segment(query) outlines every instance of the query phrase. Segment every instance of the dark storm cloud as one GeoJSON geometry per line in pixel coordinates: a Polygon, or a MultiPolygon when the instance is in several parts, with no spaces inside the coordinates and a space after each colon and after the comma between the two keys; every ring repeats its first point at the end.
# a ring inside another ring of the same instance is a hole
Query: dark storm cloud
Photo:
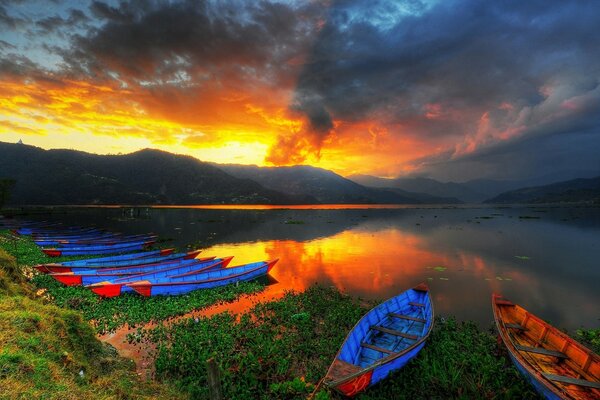
{"type": "MultiPolygon", "coordinates": [[[[547,120],[560,121],[567,107],[585,108],[583,104],[568,103],[574,98],[587,96],[587,103],[597,101],[600,95],[597,89],[600,82],[600,40],[600,15],[594,2],[568,1],[505,1],[501,2],[459,1],[441,1],[428,10],[420,1],[422,14],[397,14],[395,18],[377,18],[377,9],[389,7],[390,2],[357,1],[335,1],[330,8],[325,27],[321,31],[298,83],[293,108],[305,113],[315,128],[327,131],[333,120],[355,121],[373,119],[410,128],[410,134],[430,140],[453,137],[458,141],[469,138],[478,150],[495,131],[511,137],[510,129],[520,132],[519,136],[536,129],[547,120]],[[485,117],[488,132],[483,132],[482,121],[485,117]],[[427,111],[435,107],[437,114],[427,111]]],[[[471,151],[459,146],[457,151],[448,153],[455,159],[471,151]]],[[[598,111],[588,107],[577,117],[585,119],[598,111]]],[[[568,133],[577,127],[563,124],[561,132],[568,133]]]]}
{"type": "Polygon", "coordinates": [[[98,18],[103,19],[126,23],[128,22],[132,22],[134,18],[134,13],[129,7],[129,3],[123,3],[118,7],[113,7],[103,2],[99,1],[93,1],[90,7],[91,12],[98,18]]]}
{"type": "Polygon", "coordinates": [[[41,29],[45,33],[59,33],[61,29],[72,29],[76,27],[84,24],[90,21],[90,19],[83,11],[76,9],[71,9],[67,18],[62,17],[57,15],[49,17],[44,18],[36,22],[36,26],[41,29]]]}
{"type": "Polygon", "coordinates": [[[97,1],[90,6],[94,15],[104,18],[107,22],[91,35],[78,38],[73,51],[65,57],[72,66],[82,66],[94,74],[109,70],[117,73],[125,80],[153,81],[162,79],[178,72],[193,74],[199,71],[210,76],[225,73],[216,69],[224,67],[230,72],[235,69],[238,75],[258,75],[259,79],[268,78],[257,72],[256,68],[284,69],[281,64],[293,56],[311,28],[301,14],[314,12],[315,8],[304,6],[302,10],[287,5],[264,2],[225,2],[187,1],[180,3],[146,2],[146,7],[137,7],[135,3],[123,2],[116,8],[97,1]]]}
{"type": "Polygon", "coordinates": [[[0,27],[14,30],[21,26],[25,21],[21,18],[11,15],[4,6],[0,5],[0,27]]]}

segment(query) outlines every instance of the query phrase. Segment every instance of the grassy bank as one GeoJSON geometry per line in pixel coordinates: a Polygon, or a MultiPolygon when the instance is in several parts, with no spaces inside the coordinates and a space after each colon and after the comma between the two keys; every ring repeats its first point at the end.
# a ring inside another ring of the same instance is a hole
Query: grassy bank
{"type": "Polygon", "coordinates": [[[241,295],[255,293],[263,290],[264,285],[254,282],[247,282],[214,289],[196,291],[180,296],[161,296],[145,298],[135,294],[126,294],[115,298],[103,299],[83,287],[67,287],[45,274],[34,274],[30,266],[41,263],[60,261],[73,258],[51,258],[45,255],[33,241],[26,237],[15,237],[6,231],[0,233],[0,248],[16,256],[20,269],[32,277],[31,281],[37,290],[42,291],[58,306],[81,312],[85,320],[92,321],[98,332],[103,333],[115,330],[125,324],[133,327],[137,325],[155,321],[161,321],[172,317],[179,316],[196,309],[210,306],[222,302],[233,301],[241,295]]]}
{"type": "Polygon", "coordinates": [[[137,376],[132,362],[119,357],[114,349],[99,342],[96,338],[94,329],[83,319],[81,313],[63,309],[50,304],[46,304],[35,295],[34,288],[24,281],[14,258],[0,249],[0,399],[113,399],[186,398],[170,386],[141,382],[137,376]]]}

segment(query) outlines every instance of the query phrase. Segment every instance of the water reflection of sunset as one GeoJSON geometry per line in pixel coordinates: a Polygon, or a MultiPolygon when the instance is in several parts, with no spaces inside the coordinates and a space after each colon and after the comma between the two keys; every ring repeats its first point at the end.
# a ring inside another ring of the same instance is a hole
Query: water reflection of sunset
{"type": "Polygon", "coordinates": [[[581,326],[594,326],[600,314],[597,286],[599,249],[597,245],[599,213],[595,210],[581,210],[577,220],[569,216],[574,212],[568,209],[547,210],[539,220],[523,222],[518,217],[529,211],[517,208],[498,211],[482,208],[382,208],[341,209],[324,207],[314,210],[290,209],[253,210],[237,209],[151,209],[145,218],[136,221],[122,220],[121,210],[109,208],[77,210],[60,216],[60,220],[76,224],[86,223],[128,233],[157,232],[161,237],[172,238],[174,247],[204,246],[203,256],[235,256],[231,265],[279,258],[270,275],[278,282],[267,287],[262,294],[231,305],[219,306],[209,312],[246,310],[256,302],[277,298],[288,290],[302,291],[316,283],[326,286],[333,286],[350,295],[375,300],[383,300],[421,282],[429,284],[437,315],[454,315],[460,320],[475,320],[484,328],[491,324],[490,296],[496,291],[561,327],[575,329],[581,326]],[[494,213],[494,219],[477,219],[494,213]],[[288,224],[291,220],[303,223],[288,224]]]}
{"type": "MultiPolygon", "coordinates": [[[[270,273],[278,282],[278,290],[270,289],[273,295],[285,290],[301,291],[315,283],[334,286],[342,291],[368,298],[382,299],[429,278],[439,279],[443,275],[435,271],[432,267],[443,265],[460,265],[460,255],[447,254],[431,251],[422,237],[395,229],[386,229],[380,231],[368,232],[357,230],[349,230],[330,237],[303,242],[288,240],[278,240],[237,244],[221,244],[206,250],[205,254],[235,254],[234,264],[278,258],[281,260],[270,273]]],[[[479,268],[486,268],[480,260],[479,268]]],[[[488,272],[491,277],[495,274],[488,272]]]]}

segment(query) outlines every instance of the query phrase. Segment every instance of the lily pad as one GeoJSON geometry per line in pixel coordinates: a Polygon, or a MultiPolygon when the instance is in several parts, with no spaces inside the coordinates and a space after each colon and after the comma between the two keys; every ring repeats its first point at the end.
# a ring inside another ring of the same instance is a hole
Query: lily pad
{"type": "Polygon", "coordinates": [[[436,266],[434,267],[433,268],[433,269],[439,272],[442,272],[446,270],[448,268],[444,266],[436,266]]]}
{"type": "Polygon", "coordinates": [[[445,277],[440,277],[439,279],[442,280],[447,281],[450,279],[445,277]]]}
{"type": "Polygon", "coordinates": [[[528,256],[517,256],[519,255],[516,256],[514,257],[522,260],[528,260],[532,259],[528,256]]]}

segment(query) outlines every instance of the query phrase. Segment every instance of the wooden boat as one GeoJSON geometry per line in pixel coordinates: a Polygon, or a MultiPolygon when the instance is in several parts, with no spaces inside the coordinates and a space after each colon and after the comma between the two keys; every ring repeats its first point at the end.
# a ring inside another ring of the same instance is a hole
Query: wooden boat
{"type": "Polygon", "coordinates": [[[91,255],[110,254],[131,252],[143,249],[150,246],[155,243],[154,239],[149,241],[129,243],[120,245],[102,246],[79,247],[71,248],[57,248],[41,249],[44,253],[51,257],[53,257],[83,255],[91,255]]]}
{"type": "Polygon", "coordinates": [[[492,304],[495,321],[500,335],[514,364],[522,375],[531,383],[540,394],[548,399],[600,399],[600,357],[559,330],[517,305],[503,298],[495,293],[492,297],[492,304]]]}
{"type": "Polygon", "coordinates": [[[195,258],[201,251],[199,250],[186,253],[175,253],[173,248],[154,250],[144,252],[130,253],[114,256],[92,258],[79,260],[67,261],[59,263],[45,263],[34,266],[39,272],[52,273],[69,272],[76,269],[81,268],[93,269],[151,263],[172,259],[183,258],[195,258]]]}
{"type": "Polygon", "coordinates": [[[184,276],[202,276],[209,273],[209,271],[225,269],[233,257],[227,257],[220,259],[215,259],[200,266],[195,266],[180,268],[171,268],[115,279],[112,281],[105,281],[86,286],[95,293],[103,297],[115,297],[127,292],[134,291],[130,284],[141,281],[152,283],[164,282],[184,276]]]}
{"type": "Polygon", "coordinates": [[[157,239],[157,236],[153,234],[146,234],[122,236],[115,234],[87,237],[82,237],[66,239],[56,239],[52,238],[34,239],[34,243],[39,246],[52,246],[71,247],[106,244],[107,245],[121,243],[126,243],[143,240],[157,239]]]}
{"type": "Polygon", "coordinates": [[[73,242],[54,242],[53,246],[59,246],[56,248],[63,249],[70,249],[79,248],[88,249],[101,248],[111,246],[116,246],[128,244],[141,243],[158,239],[156,235],[145,235],[139,237],[128,239],[124,239],[114,238],[110,240],[79,241],[73,242]]]}
{"type": "MultiPolygon", "coordinates": [[[[182,268],[192,266],[199,269],[199,264],[218,261],[213,255],[212,257],[189,259],[179,259],[147,264],[133,265],[119,268],[83,269],[70,272],[58,273],[53,273],[49,276],[68,286],[74,286],[89,285],[100,282],[110,281],[128,276],[136,276],[142,274],[160,271],[167,269],[182,268]]],[[[173,271],[174,274],[178,272],[173,271]]]]}
{"type": "Polygon", "coordinates": [[[427,338],[432,330],[434,322],[434,311],[428,287],[423,283],[388,300],[374,308],[361,318],[347,336],[323,380],[324,384],[346,396],[351,397],[382,380],[393,370],[398,370],[415,357],[424,346],[427,338]]]}
{"type": "Polygon", "coordinates": [[[189,273],[172,276],[168,279],[155,282],[146,280],[129,283],[127,286],[134,290],[138,293],[146,297],[160,295],[178,295],[187,293],[196,290],[214,288],[234,283],[252,280],[269,273],[278,260],[264,261],[210,271],[200,275],[193,273],[189,273]]]}

